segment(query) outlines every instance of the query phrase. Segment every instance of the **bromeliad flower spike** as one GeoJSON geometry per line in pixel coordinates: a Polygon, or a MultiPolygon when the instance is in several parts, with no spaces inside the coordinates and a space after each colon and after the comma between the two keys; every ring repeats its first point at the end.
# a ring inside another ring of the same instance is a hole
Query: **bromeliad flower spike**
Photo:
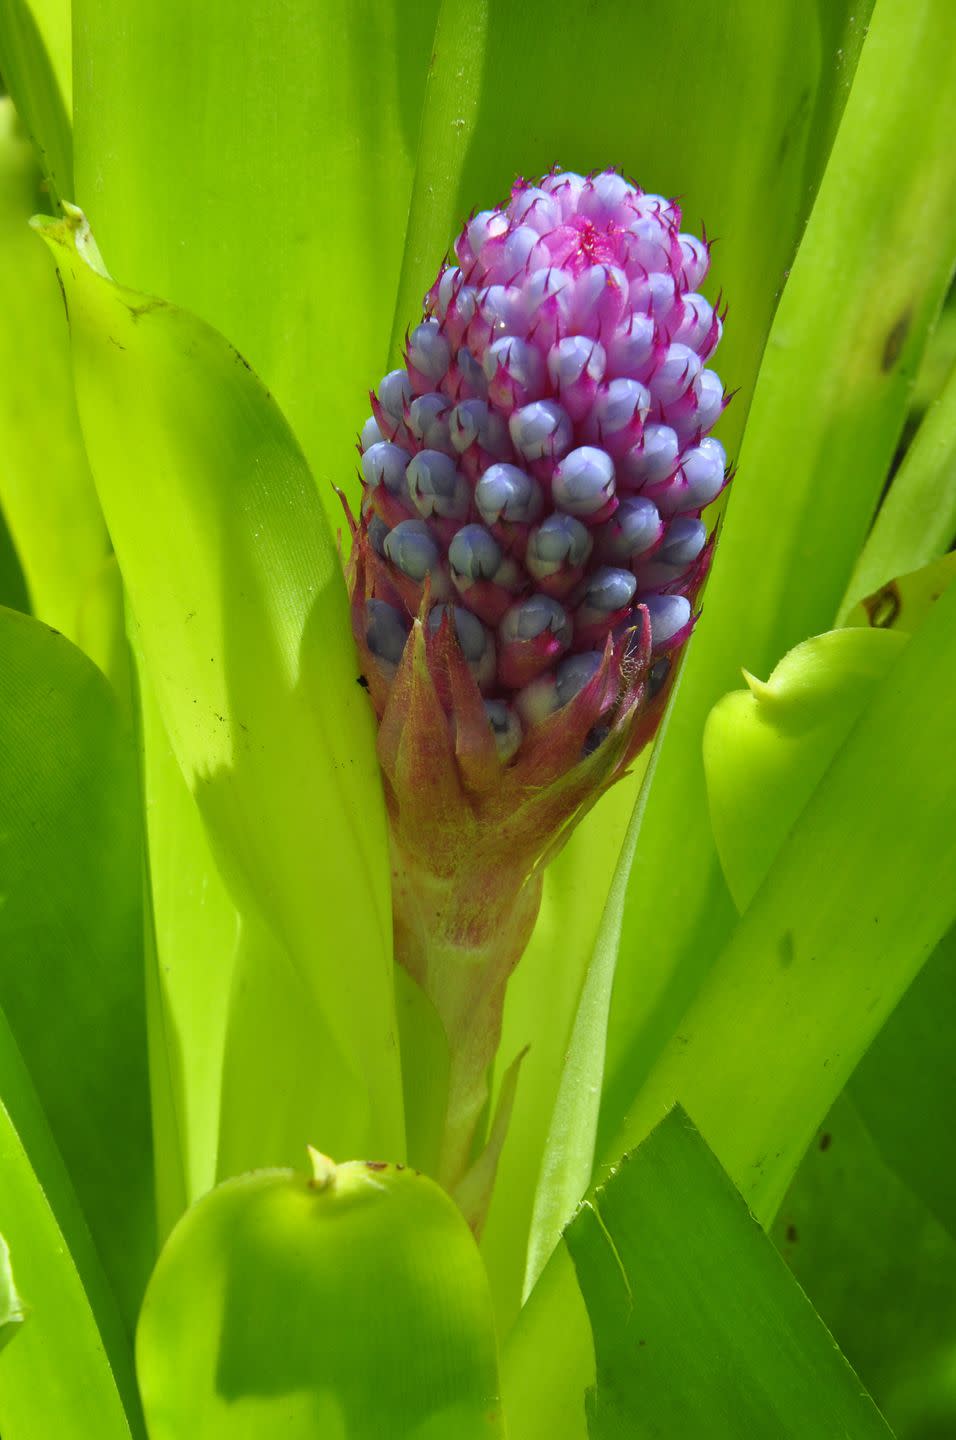
{"type": "Polygon", "coordinates": [[[536,184],[518,181],[506,206],[473,215],[425,300],[425,316],[408,337],[404,365],[382,379],[361,437],[362,504],[349,570],[354,632],[379,726],[378,747],[392,829],[396,957],[432,1000],[447,1034],[451,1062],[444,1135],[432,1168],[448,1187],[466,1194],[487,1095],[486,1072],[497,1048],[505,986],[535,924],[543,868],[583,814],[653,736],[712,553],[701,514],[729,478],[724,450],[708,433],[726,404],[721,382],[707,364],[721,337],[721,318],[698,290],[710,264],[708,243],[680,231],[680,207],[608,171],[587,177],[555,170],[536,184]]]}

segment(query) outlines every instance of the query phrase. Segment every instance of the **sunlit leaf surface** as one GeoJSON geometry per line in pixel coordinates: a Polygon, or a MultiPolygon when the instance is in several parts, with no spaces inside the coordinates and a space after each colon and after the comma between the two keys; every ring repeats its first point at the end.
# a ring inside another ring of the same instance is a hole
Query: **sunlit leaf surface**
{"type": "Polygon", "coordinates": [[[62,299],[45,258],[26,222],[45,203],[38,191],[39,174],[31,147],[20,127],[10,98],[0,99],[0,311],[0,440],[4,458],[0,473],[0,501],[26,576],[32,612],[73,639],[78,641],[83,602],[108,550],[108,541],[82,445],[74,397],[67,328],[62,299]]]}
{"type": "Polygon", "coordinates": [[[956,898],[951,881],[956,865],[956,772],[951,762],[954,709],[950,680],[956,660],[956,588],[950,587],[903,649],[810,800],[757,894],[620,1129],[615,1154],[639,1139],[676,1099],[694,1111],[701,1130],[762,1222],[771,1220],[810,1137],[878,1030],[954,918],[956,898]]]}
{"type": "Polygon", "coordinates": [[[55,200],[71,199],[73,188],[73,154],[71,124],[71,98],[72,90],[69,0],[4,0],[0,7],[0,72],[37,149],[51,197],[55,200]]]}
{"type": "Polygon", "coordinates": [[[5,1240],[0,1235],[0,1351],[18,1334],[24,1318],[23,1305],[15,1284],[9,1250],[5,1240]]]}
{"type": "Polygon", "coordinates": [[[152,1440],[258,1440],[282,1434],[283,1440],[379,1440],[496,1440],[503,1436],[498,1400],[495,1341],[487,1283],[473,1239],[455,1205],[432,1181],[402,1167],[354,1162],[336,1167],[316,1156],[314,1178],[287,1171],[262,1172],[228,1182],[203,1199],[178,1225],[161,1257],[144,1305],[137,1343],[137,1366],[152,1440]]]}
{"type": "Polygon", "coordinates": [[[58,264],[69,306],[80,411],[87,447],[165,729],[209,829],[216,856],[237,901],[258,913],[288,953],[304,988],[322,1083],[315,1087],[314,1137],[324,1143],[364,1139],[401,1154],[401,1120],[392,994],[384,825],[367,702],[359,686],[339,561],[306,463],[275,404],[239,354],[212,330],[184,311],[114,285],[88,263],[93,243],[77,215],[44,229],[58,264]]]}
{"type": "Polygon", "coordinates": [[[732,691],[713,708],[704,731],[703,748],[712,829],[724,874],[739,911],[744,912],[772,865],[779,850],[833,758],[907,642],[905,634],[883,629],[848,629],[829,632],[806,641],[787,654],[766,682],[748,675],[749,689],[732,691]]]}
{"type": "Polygon", "coordinates": [[[683,1112],[676,1109],[584,1205],[566,1235],[591,1316],[597,1355],[597,1387],[589,1399],[590,1440],[707,1435],[708,1440],[805,1440],[811,1436],[840,1436],[847,1440],[889,1440],[890,1431],[778,1255],[683,1112]]]}
{"type": "Polygon", "coordinates": [[[956,246],[956,168],[951,165],[951,136],[956,128],[956,9],[935,0],[879,0],[832,155],[771,333],[699,627],[687,657],[679,710],[669,731],[635,858],[609,1033],[609,1077],[601,1129],[613,1160],[612,1136],[662,1046],[667,1043],[734,923],[734,906],[723,882],[708,825],[699,735],[712,704],[738,683],[740,665],[764,677],[792,645],[831,626],[875,506],[903,423],[910,387],[929,325],[945,291],[956,246]]]}
{"type": "Polygon", "coordinates": [[[85,207],[113,274],[124,283],[186,307],[227,335],[273,390],[302,444],[334,524],[343,524],[332,483],[357,494],[355,436],[368,411],[368,391],[384,373],[437,0],[362,0],[290,0],[280,5],[236,5],[223,0],[74,0],[76,193],[67,197],[85,207]]]}

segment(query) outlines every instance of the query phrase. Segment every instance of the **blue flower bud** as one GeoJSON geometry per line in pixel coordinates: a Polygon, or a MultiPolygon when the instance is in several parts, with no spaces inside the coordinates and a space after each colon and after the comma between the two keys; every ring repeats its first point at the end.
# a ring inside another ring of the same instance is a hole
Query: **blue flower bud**
{"type": "Polygon", "coordinates": [[[549,631],[565,643],[570,643],[571,625],[564,608],[549,596],[538,594],[514,605],[506,613],[501,623],[500,632],[505,642],[532,640],[549,631]]]}
{"type": "Polygon", "coordinates": [[[520,721],[512,709],[503,700],[485,700],[484,707],[494,736],[499,758],[505,764],[516,752],[521,742],[522,732],[520,721]]]}
{"type": "Polygon", "coordinates": [[[411,457],[403,448],[392,442],[386,441],[378,441],[370,446],[361,457],[362,474],[366,484],[373,488],[383,485],[392,494],[405,494],[406,484],[406,471],[411,457]]]}
{"type": "Polygon", "coordinates": [[[463,519],[468,511],[470,495],[468,486],[457,470],[453,458],[440,451],[425,448],[410,461],[406,473],[411,499],[419,513],[426,519],[436,516],[452,519],[463,519]]]}
{"type": "Polygon", "coordinates": [[[691,603],[684,595],[652,594],[641,596],[641,603],[647,607],[650,621],[653,647],[659,648],[667,644],[688,622],[691,616],[691,603]]]}
{"type": "Polygon", "coordinates": [[[542,501],[540,488],[531,477],[514,465],[502,463],[490,466],[479,478],[475,491],[476,503],[485,523],[492,524],[500,520],[517,523],[532,521],[540,512],[542,501]]]}
{"type": "Polygon", "coordinates": [[[570,420],[563,408],[555,401],[542,400],[532,402],[515,411],[509,419],[509,430],[513,443],[521,455],[530,460],[548,457],[561,457],[567,450],[572,438],[572,428],[570,420]]]}
{"type": "Polygon", "coordinates": [[[424,520],[410,519],[401,522],[390,531],[384,541],[385,554],[404,574],[417,581],[422,581],[427,573],[437,568],[441,559],[441,552],[424,520]]]}
{"type": "Polygon", "coordinates": [[[587,528],[570,514],[553,513],[533,530],[529,536],[525,558],[526,569],[537,579],[543,579],[564,569],[577,568],[586,562],[592,547],[592,537],[587,528]]]}
{"type": "Polygon", "coordinates": [[[366,642],[373,655],[388,664],[395,665],[400,661],[411,625],[405,615],[386,602],[373,598],[366,603],[366,642]]]}
{"type": "Polygon", "coordinates": [[[602,565],[588,577],[581,603],[584,607],[609,614],[627,606],[635,594],[637,583],[635,576],[630,570],[602,565]]]}
{"type": "Polygon", "coordinates": [[[427,319],[417,326],[410,334],[408,352],[410,363],[422,374],[434,382],[440,381],[448,370],[451,358],[448,342],[440,331],[438,323],[435,319],[427,319]]]}
{"type": "Polygon", "coordinates": [[[552,484],[552,494],[555,504],[570,514],[581,516],[597,515],[615,495],[615,471],[613,461],[604,450],[591,446],[582,446],[570,452],[555,468],[552,484]]]}
{"type": "Polygon", "coordinates": [[[651,500],[641,496],[625,498],[601,531],[600,554],[610,559],[625,561],[638,557],[655,544],[661,533],[662,526],[658,510],[651,500]]]}
{"type": "Polygon", "coordinates": [[[387,373],[380,382],[377,393],[379,401],[389,416],[397,422],[403,419],[404,409],[413,397],[411,381],[406,370],[402,368],[387,373]]]}
{"type": "Polygon", "coordinates": [[[570,702],[593,678],[600,666],[602,655],[594,650],[571,655],[566,657],[558,663],[555,673],[556,695],[559,706],[563,706],[570,702]]]}
{"type": "Polygon", "coordinates": [[[454,574],[470,581],[493,578],[500,566],[502,558],[501,548],[488,530],[475,522],[460,529],[453,538],[448,553],[449,563],[454,574]]]}

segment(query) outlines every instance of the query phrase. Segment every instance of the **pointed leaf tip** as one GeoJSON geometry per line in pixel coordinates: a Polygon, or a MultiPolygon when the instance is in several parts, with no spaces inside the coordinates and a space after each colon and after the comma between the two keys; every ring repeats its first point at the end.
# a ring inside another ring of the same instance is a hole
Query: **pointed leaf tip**
{"type": "Polygon", "coordinates": [[[64,213],[62,219],[39,214],[32,217],[29,224],[44,240],[55,255],[59,249],[74,253],[86,263],[90,269],[105,279],[112,279],[104,262],[84,211],[68,201],[62,201],[64,213]]]}

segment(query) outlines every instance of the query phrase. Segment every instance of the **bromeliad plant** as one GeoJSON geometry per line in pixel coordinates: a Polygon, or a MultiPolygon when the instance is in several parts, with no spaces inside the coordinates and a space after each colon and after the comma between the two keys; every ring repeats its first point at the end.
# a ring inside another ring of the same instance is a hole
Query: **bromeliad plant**
{"type": "Polygon", "coordinates": [[[956,1175],[944,1143],[953,1061],[956,774],[952,765],[956,404],[949,323],[932,335],[956,254],[956,17],[942,0],[705,9],[691,4],[355,7],[298,0],[276,12],[176,0],[74,0],[73,10],[2,0],[0,173],[2,506],[11,539],[0,561],[0,1055],[0,1430],[5,1440],[229,1437],[868,1436],[943,1437],[954,1429],[956,1175]],[[734,404],[707,367],[722,330],[704,242],[680,229],[706,214],[715,271],[732,306],[719,358],[734,404]]]}

